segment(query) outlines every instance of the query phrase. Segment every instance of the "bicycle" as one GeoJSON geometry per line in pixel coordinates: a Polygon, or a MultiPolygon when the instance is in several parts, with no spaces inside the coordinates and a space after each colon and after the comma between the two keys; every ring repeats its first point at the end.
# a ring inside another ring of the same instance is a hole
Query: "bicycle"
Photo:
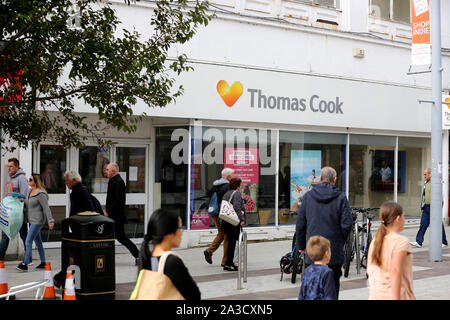
{"type": "Polygon", "coordinates": [[[293,241],[292,246],[293,250],[292,251],[292,266],[291,283],[295,284],[296,280],[297,274],[301,274],[304,271],[305,267],[305,257],[303,253],[300,253],[296,246],[296,233],[294,233],[293,241]]]}
{"type": "Polygon", "coordinates": [[[355,257],[355,253],[358,269],[361,267],[366,268],[367,266],[368,249],[372,240],[372,236],[371,231],[372,221],[376,216],[368,212],[380,209],[378,208],[371,208],[353,207],[351,211],[353,222],[353,226],[347,239],[344,245],[344,274],[343,272],[344,277],[348,277],[351,262],[355,257]],[[363,217],[363,224],[359,225],[357,221],[358,213],[361,213],[363,217]]]}
{"type": "Polygon", "coordinates": [[[302,253],[300,253],[296,246],[296,234],[294,234],[294,238],[293,236],[291,251],[286,254],[281,258],[280,263],[281,276],[280,281],[282,281],[284,273],[291,274],[291,283],[295,284],[297,275],[302,273],[305,268],[305,255],[302,253]]]}
{"type": "MultiPolygon", "coordinates": [[[[353,261],[356,252],[355,248],[359,247],[358,242],[357,244],[357,239],[355,229],[356,231],[359,227],[357,223],[357,211],[356,213],[353,209],[353,207],[351,212],[353,221],[352,227],[350,231],[350,233],[345,243],[344,244],[344,271],[343,275],[347,278],[349,273],[351,261],[353,261]]],[[[358,254],[357,260],[359,260],[359,256],[358,254]]]]}
{"type": "Polygon", "coordinates": [[[365,208],[367,209],[360,208],[363,209],[359,212],[362,212],[363,216],[363,220],[365,220],[361,228],[362,230],[360,247],[362,252],[362,254],[360,262],[360,266],[366,269],[367,267],[368,250],[373,238],[372,235],[371,231],[372,221],[375,217],[375,215],[368,212],[375,210],[377,210],[380,208],[365,208]]]}

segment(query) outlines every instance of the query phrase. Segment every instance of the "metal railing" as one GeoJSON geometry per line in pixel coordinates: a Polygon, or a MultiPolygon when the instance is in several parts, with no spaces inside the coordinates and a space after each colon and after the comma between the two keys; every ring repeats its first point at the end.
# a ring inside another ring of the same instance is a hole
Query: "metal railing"
{"type": "Polygon", "coordinates": [[[247,232],[245,231],[241,231],[239,236],[238,245],[238,265],[237,284],[237,288],[238,290],[242,289],[242,274],[243,276],[243,282],[247,283],[247,232]]]}
{"type": "Polygon", "coordinates": [[[41,300],[42,298],[43,292],[42,288],[51,280],[48,279],[40,281],[32,282],[12,287],[9,289],[8,293],[0,295],[0,299],[4,299],[9,300],[11,296],[14,296],[18,294],[33,290],[33,289],[37,289],[36,291],[35,300],[41,300]]]}

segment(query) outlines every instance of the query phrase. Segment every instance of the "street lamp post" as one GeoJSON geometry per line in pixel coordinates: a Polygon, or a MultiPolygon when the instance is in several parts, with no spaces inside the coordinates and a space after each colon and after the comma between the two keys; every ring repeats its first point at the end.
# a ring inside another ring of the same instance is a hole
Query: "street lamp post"
{"type": "Polygon", "coordinates": [[[430,7],[432,57],[432,97],[433,101],[431,119],[431,168],[432,172],[431,179],[430,220],[430,243],[429,258],[431,262],[442,261],[442,198],[442,173],[443,169],[442,158],[442,99],[441,38],[441,29],[440,0],[431,0],[430,7]]]}

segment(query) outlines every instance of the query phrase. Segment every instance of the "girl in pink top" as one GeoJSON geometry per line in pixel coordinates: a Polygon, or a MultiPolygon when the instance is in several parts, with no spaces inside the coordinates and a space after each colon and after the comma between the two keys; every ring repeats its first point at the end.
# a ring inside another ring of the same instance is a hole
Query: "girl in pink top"
{"type": "Polygon", "coordinates": [[[368,256],[367,272],[369,280],[369,287],[370,291],[369,300],[415,300],[413,289],[412,256],[408,239],[398,233],[403,230],[405,221],[403,208],[395,202],[390,201],[384,203],[381,207],[379,212],[381,223],[374,240],[370,246],[368,256]]]}

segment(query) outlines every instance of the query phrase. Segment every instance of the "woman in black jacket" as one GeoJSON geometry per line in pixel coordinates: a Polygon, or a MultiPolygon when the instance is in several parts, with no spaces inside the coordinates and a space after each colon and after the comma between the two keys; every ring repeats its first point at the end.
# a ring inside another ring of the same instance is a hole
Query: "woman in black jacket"
{"type": "MultiPolygon", "coordinates": [[[[139,255],[139,262],[138,260],[139,271],[142,269],[157,271],[160,258],[166,252],[180,246],[182,235],[182,220],[176,212],[170,211],[163,209],[157,209],[150,217],[147,227],[147,231],[143,241],[139,255]]],[[[175,255],[168,255],[164,269],[164,274],[168,276],[181,295],[187,300],[200,300],[201,296],[200,290],[192,278],[188,270],[181,259],[175,255]]]]}
{"type": "Polygon", "coordinates": [[[242,179],[234,177],[230,180],[229,189],[231,189],[224,194],[223,199],[224,200],[230,201],[241,222],[237,226],[233,226],[233,225],[223,220],[221,222],[222,227],[228,239],[227,257],[226,262],[223,269],[227,271],[237,271],[238,267],[234,263],[233,261],[236,244],[238,240],[241,228],[245,225],[246,221],[246,217],[245,206],[243,199],[240,192],[242,179]]]}

